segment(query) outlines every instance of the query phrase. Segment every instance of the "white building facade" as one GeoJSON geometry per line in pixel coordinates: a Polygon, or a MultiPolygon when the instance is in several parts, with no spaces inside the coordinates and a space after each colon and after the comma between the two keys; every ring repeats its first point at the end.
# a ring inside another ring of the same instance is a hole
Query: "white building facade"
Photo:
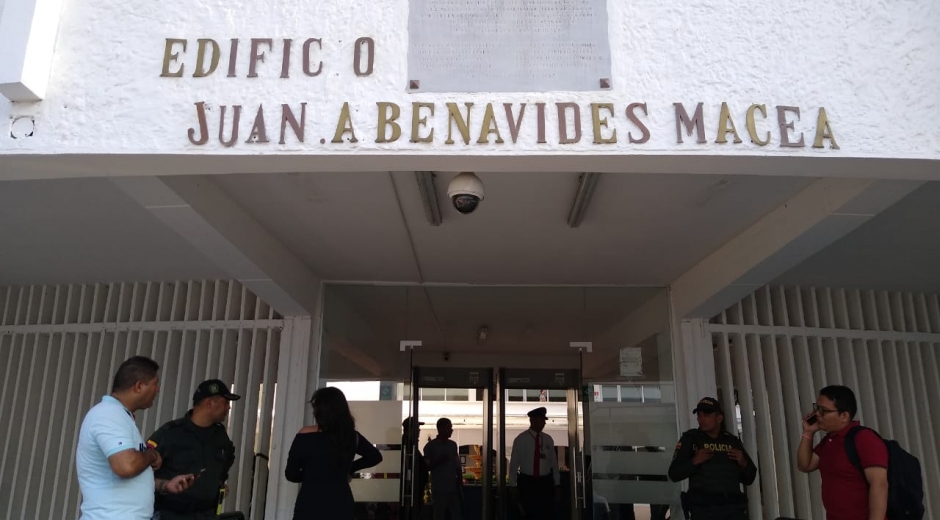
{"type": "MultiPolygon", "coordinates": [[[[843,382],[857,390],[863,422],[898,440],[922,461],[927,490],[940,487],[940,462],[933,438],[940,434],[940,277],[935,270],[940,257],[940,5],[930,0],[860,6],[847,2],[626,2],[607,0],[397,2],[168,0],[155,4],[45,0],[0,0],[0,428],[0,519],[75,517],[80,499],[71,463],[80,417],[103,394],[119,361],[138,352],[164,366],[162,398],[139,422],[145,434],[186,410],[191,389],[203,378],[222,377],[247,397],[244,408],[234,408],[228,429],[240,450],[228,508],[255,518],[289,518],[297,488],[280,477],[293,434],[312,417],[306,403],[314,389],[336,381],[406,382],[413,366],[579,368],[584,385],[616,390],[581,419],[591,426],[597,463],[604,446],[664,447],[667,451],[606,456],[604,474],[663,476],[673,447],[699,397],[710,394],[740,406],[734,423],[760,468],[760,482],[748,490],[751,518],[822,518],[818,475],[802,476],[794,465],[800,418],[822,386],[843,382]],[[452,205],[447,183],[459,172],[474,172],[486,190],[475,212],[463,216],[452,205]],[[631,369],[625,352],[639,353],[631,369]]],[[[640,477],[641,485],[595,484],[627,505],[656,497],[674,507],[678,486],[640,477]]],[[[355,403],[376,422],[402,413],[402,404],[355,403]]],[[[360,483],[356,493],[396,494],[396,484],[360,483]]],[[[377,435],[390,444],[401,433],[396,421],[377,435]]],[[[927,496],[928,517],[940,511],[940,500],[927,496]]]]}

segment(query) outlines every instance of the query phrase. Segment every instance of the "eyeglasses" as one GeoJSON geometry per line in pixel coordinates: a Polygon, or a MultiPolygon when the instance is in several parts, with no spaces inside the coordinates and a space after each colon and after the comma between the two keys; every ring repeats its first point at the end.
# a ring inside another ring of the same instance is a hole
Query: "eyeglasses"
{"type": "Polygon", "coordinates": [[[827,414],[827,413],[838,412],[838,410],[834,410],[821,407],[818,403],[813,403],[813,411],[821,416],[827,414]]]}

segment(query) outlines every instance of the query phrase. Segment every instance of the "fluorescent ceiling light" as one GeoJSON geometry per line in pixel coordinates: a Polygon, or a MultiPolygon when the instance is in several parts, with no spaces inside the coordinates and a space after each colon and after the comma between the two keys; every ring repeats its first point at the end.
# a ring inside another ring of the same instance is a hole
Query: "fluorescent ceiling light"
{"type": "Polygon", "coordinates": [[[434,183],[435,175],[433,172],[415,172],[415,175],[427,220],[431,226],[441,226],[442,218],[439,203],[436,192],[436,188],[434,183]]]}
{"type": "Polygon", "coordinates": [[[593,172],[584,172],[579,178],[579,186],[570,210],[567,221],[569,227],[574,228],[579,226],[589,206],[599,178],[601,173],[593,172]]]}

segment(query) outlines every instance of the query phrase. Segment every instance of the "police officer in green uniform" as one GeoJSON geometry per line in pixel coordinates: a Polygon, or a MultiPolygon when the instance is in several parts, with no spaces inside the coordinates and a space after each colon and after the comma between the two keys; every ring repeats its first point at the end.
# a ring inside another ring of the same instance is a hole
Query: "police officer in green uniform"
{"type": "Polygon", "coordinates": [[[669,478],[673,481],[689,480],[689,490],[683,498],[683,508],[691,512],[691,520],[747,520],[746,497],[742,492],[740,484],[749,485],[755,480],[757,468],[746,452],[740,439],[723,429],[724,415],[720,403],[714,398],[706,397],[700,400],[693,412],[697,417],[699,427],[685,432],[679,440],[668,473],[669,478]]]}
{"type": "Polygon", "coordinates": [[[164,462],[155,475],[157,479],[169,479],[177,475],[190,473],[197,476],[192,486],[183,493],[172,495],[158,492],[155,504],[155,509],[161,520],[203,520],[216,519],[218,507],[227,490],[226,482],[235,458],[235,449],[223,424],[229,412],[231,402],[241,397],[231,393],[222,381],[215,379],[202,382],[193,395],[193,408],[181,418],[166,423],[149,437],[148,444],[160,453],[164,462]]]}

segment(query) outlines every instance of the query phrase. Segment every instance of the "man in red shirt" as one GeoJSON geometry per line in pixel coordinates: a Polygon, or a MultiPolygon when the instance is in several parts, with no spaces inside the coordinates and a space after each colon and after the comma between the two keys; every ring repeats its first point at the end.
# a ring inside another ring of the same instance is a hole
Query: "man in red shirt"
{"type": "Polygon", "coordinates": [[[798,469],[806,474],[819,469],[822,482],[822,498],[828,520],[885,520],[888,497],[888,482],[887,478],[888,452],[884,442],[870,430],[864,429],[856,434],[855,443],[864,474],[849,461],[845,446],[846,434],[854,427],[860,426],[860,422],[854,420],[857,410],[857,401],[852,390],[844,386],[827,386],[821,390],[812,412],[805,417],[802,424],[803,433],[798,453],[798,469]],[[826,433],[825,437],[813,448],[813,435],[820,430],[826,433]]]}

